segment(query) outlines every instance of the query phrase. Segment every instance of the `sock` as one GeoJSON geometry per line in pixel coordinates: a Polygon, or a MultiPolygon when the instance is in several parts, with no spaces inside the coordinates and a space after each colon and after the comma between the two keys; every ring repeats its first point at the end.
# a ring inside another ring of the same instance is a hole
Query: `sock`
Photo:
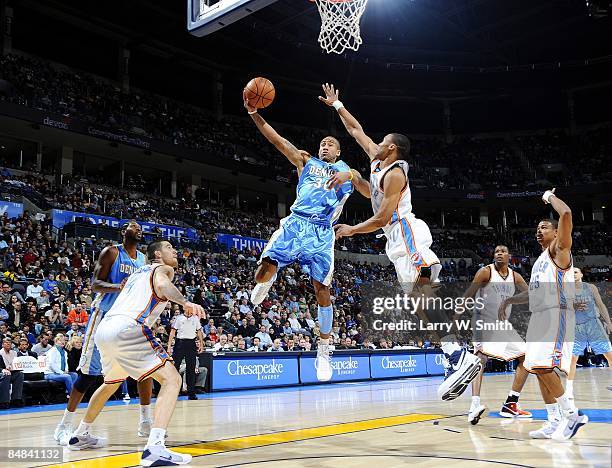
{"type": "Polygon", "coordinates": [[[480,406],[480,396],[472,396],[472,407],[475,408],[479,406],[480,406]]]}
{"type": "Polygon", "coordinates": [[[65,409],[63,416],[59,424],[67,425],[71,425],[73,421],[73,418],[75,414],[75,412],[71,412],[67,409],[65,409]]]}
{"type": "Polygon", "coordinates": [[[152,428],[146,445],[147,447],[156,446],[165,446],[165,438],[166,430],[159,428],[152,428]]]}
{"type": "Polygon", "coordinates": [[[576,412],[576,408],[575,407],[570,399],[570,395],[568,395],[567,390],[564,394],[557,398],[556,399],[564,415],[568,416],[566,415],[572,414],[576,412]]]}
{"type": "Polygon", "coordinates": [[[556,422],[560,421],[561,417],[560,409],[558,404],[556,403],[552,403],[554,404],[547,404],[545,405],[547,413],[547,418],[549,422],[556,422]]]}
{"type": "Polygon", "coordinates": [[[571,395],[572,398],[573,396],[573,387],[574,381],[569,379],[567,379],[566,382],[566,394],[571,395]]]}
{"type": "Polygon", "coordinates": [[[510,403],[512,402],[517,403],[520,396],[520,392],[516,392],[512,390],[511,390],[508,395],[507,400],[506,398],[506,403],[510,403]]]}
{"type": "Polygon", "coordinates": [[[439,277],[439,275],[442,269],[442,265],[440,263],[436,263],[432,265],[431,264],[430,271],[431,269],[430,279],[430,283],[432,283],[436,281],[439,277]]]}
{"type": "Polygon", "coordinates": [[[145,421],[151,421],[151,409],[150,405],[140,405],[140,423],[141,423],[145,421]]]}
{"type": "Polygon", "coordinates": [[[318,316],[317,316],[320,326],[320,332],[323,334],[328,334],[331,332],[333,323],[333,306],[322,306],[318,305],[318,316]]]}
{"type": "Polygon", "coordinates": [[[83,421],[81,421],[81,422],[77,429],[75,433],[77,435],[83,435],[89,433],[91,426],[91,424],[86,423],[83,421]]]}

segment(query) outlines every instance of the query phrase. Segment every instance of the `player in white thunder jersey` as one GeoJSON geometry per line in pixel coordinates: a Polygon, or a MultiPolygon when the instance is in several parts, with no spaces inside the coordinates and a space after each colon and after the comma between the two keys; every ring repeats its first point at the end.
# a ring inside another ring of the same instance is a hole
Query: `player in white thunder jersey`
{"type": "MultiPolygon", "coordinates": [[[[439,259],[431,249],[432,236],[425,222],[416,218],[412,212],[411,194],[409,184],[407,159],[410,151],[410,141],[405,135],[394,133],[386,135],[381,143],[376,144],[364,131],[360,124],[339,99],[339,91],[332,85],[326,84],[322,86],[325,96],[318,99],[336,109],[347,130],[368,155],[371,165],[369,190],[374,216],[356,226],[336,225],[336,238],[350,237],[356,234],[373,232],[382,228],[387,238],[386,252],[395,267],[399,281],[405,294],[410,294],[419,280],[429,278],[429,285],[440,282],[438,278],[441,268],[439,259]]],[[[451,400],[463,393],[472,379],[478,374],[481,364],[479,359],[461,348],[453,338],[444,341],[442,347],[448,360],[446,379],[437,392],[443,400],[451,400]]],[[[356,171],[336,173],[330,180],[329,187],[340,186],[351,179],[362,194],[360,177],[356,171]]],[[[424,289],[424,294],[432,295],[431,290],[424,289]]],[[[427,320],[418,310],[417,312],[422,319],[427,320]]]]}
{"type": "Polygon", "coordinates": [[[559,214],[559,222],[549,219],[540,221],[537,227],[536,239],[542,248],[542,253],[532,267],[529,290],[508,299],[508,304],[529,302],[529,308],[531,315],[527,332],[525,366],[527,370],[537,375],[548,415],[548,420],[541,429],[529,432],[531,437],[560,440],[566,440],[574,436],[579,428],[588,422],[588,417],[580,413],[572,404],[569,393],[565,392],[562,382],[555,369],[568,373],[570,368],[572,354],[575,320],[573,307],[574,291],[573,263],[571,254],[573,221],[571,211],[567,204],[556,196],[553,189],[545,192],[542,197],[543,201],[551,206],[559,214]]]}
{"type": "Polygon", "coordinates": [[[513,296],[516,290],[525,291],[529,288],[521,275],[509,268],[510,253],[506,245],[497,245],[494,252],[494,263],[485,266],[477,272],[470,286],[463,297],[475,297],[479,299],[473,313],[474,347],[476,355],[482,360],[482,369],[478,377],[472,381],[472,401],[467,421],[475,426],[486,411],[486,406],[481,403],[480,394],[484,371],[488,358],[494,358],[506,361],[519,360],[511,390],[499,413],[503,417],[531,418],[532,414],[519,408],[518,399],[529,374],[524,367],[525,343],[516,330],[510,327],[509,318],[511,306],[506,306],[505,300],[513,296]],[[485,324],[497,327],[489,331],[485,324]],[[504,316],[500,316],[500,310],[503,310],[504,316]]]}
{"type": "Polygon", "coordinates": [[[138,381],[151,377],[162,385],[156,403],[154,420],[147,443],[141,457],[141,466],[157,466],[185,464],[190,462],[191,456],[170,451],[165,446],[165,432],[175,407],[181,384],[181,378],[165,350],[155,338],[147,323],[154,323],[170,300],[200,317],[204,316],[202,307],[187,301],[172,282],[178,262],[176,251],[168,241],[151,242],[147,249],[147,258],[151,263],[136,270],[128,279],[122,291],[99,325],[96,334],[95,341],[100,351],[105,382],[93,395],[81,424],[69,442],[69,448],[78,450],[99,447],[104,443],[90,434],[90,428],[108,399],[128,376],[138,381]]]}

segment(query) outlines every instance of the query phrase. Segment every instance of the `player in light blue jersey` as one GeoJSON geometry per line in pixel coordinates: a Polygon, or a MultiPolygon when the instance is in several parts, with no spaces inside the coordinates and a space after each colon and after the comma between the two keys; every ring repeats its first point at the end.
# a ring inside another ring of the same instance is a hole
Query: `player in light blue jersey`
{"type": "Polygon", "coordinates": [[[567,392],[571,394],[571,400],[574,401],[573,386],[578,358],[583,354],[585,348],[590,347],[594,354],[603,354],[607,361],[610,368],[612,368],[612,346],[609,339],[609,335],[612,331],[612,322],[606,306],[602,300],[599,292],[596,286],[582,281],[583,275],[580,269],[575,267],[574,271],[575,289],[574,308],[575,312],[575,332],[571,366],[566,385],[567,392]]]}
{"type": "Polygon", "coordinates": [[[320,326],[321,338],[319,343],[316,364],[318,378],[322,381],[330,380],[332,373],[329,357],[329,338],[333,321],[333,311],[330,294],[330,287],[334,266],[334,246],[335,240],[333,225],[340,216],[344,203],[353,191],[353,181],[348,181],[332,190],[328,185],[330,178],[338,172],[351,171],[347,164],[338,160],[340,153],[340,144],[336,138],[328,136],[321,141],[317,157],[300,150],[276,132],[258,113],[245,96],[244,105],[258,129],[297,169],[299,177],[296,200],[292,207],[290,216],[281,220],[280,227],[271,237],[262,253],[259,266],[255,275],[256,285],[251,294],[251,301],[257,305],[263,301],[276,278],[278,269],[297,261],[312,280],[318,304],[318,319],[320,326]]]}
{"type": "MultiPolygon", "coordinates": [[[[72,432],[72,420],[78,406],[87,390],[98,381],[102,371],[99,351],[94,344],[94,336],[96,328],[106,312],[110,309],[121,291],[125,281],[131,273],[146,263],[146,258],[144,254],[138,251],[138,244],[142,239],[142,227],[135,221],[131,221],[122,228],[123,243],[104,248],[99,256],[94,270],[92,288],[97,294],[92,306],[83,343],[82,355],[79,365],[79,376],[71,392],[67,407],[61,420],[54,431],[54,439],[61,445],[66,445],[72,432]]],[[[138,383],[138,390],[140,401],[140,420],[138,435],[142,437],[148,437],[151,419],[150,404],[152,389],[152,380],[148,379],[138,383]]]]}

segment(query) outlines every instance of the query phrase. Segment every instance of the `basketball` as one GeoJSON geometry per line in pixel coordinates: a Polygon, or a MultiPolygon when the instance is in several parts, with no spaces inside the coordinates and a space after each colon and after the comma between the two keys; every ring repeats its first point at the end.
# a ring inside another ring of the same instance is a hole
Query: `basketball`
{"type": "Polygon", "coordinates": [[[270,105],[273,101],[275,97],[275,88],[271,81],[262,77],[257,77],[249,81],[245,88],[245,96],[248,100],[250,105],[258,109],[264,108],[270,105]]]}

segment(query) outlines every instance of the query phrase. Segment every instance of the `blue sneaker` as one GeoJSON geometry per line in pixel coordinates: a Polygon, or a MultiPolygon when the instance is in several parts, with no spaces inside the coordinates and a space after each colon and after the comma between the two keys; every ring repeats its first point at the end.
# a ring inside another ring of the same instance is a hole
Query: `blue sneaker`
{"type": "Polygon", "coordinates": [[[576,434],[579,428],[585,425],[588,421],[588,416],[584,415],[581,411],[578,411],[563,417],[559,424],[552,435],[553,440],[561,441],[568,440],[576,434]]]}
{"type": "Polygon", "coordinates": [[[439,387],[437,393],[439,398],[446,401],[454,400],[463,393],[471,382],[479,373],[482,367],[481,360],[476,356],[470,353],[466,350],[456,350],[452,355],[447,356],[448,364],[446,368],[445,380],[439,387]]]}

